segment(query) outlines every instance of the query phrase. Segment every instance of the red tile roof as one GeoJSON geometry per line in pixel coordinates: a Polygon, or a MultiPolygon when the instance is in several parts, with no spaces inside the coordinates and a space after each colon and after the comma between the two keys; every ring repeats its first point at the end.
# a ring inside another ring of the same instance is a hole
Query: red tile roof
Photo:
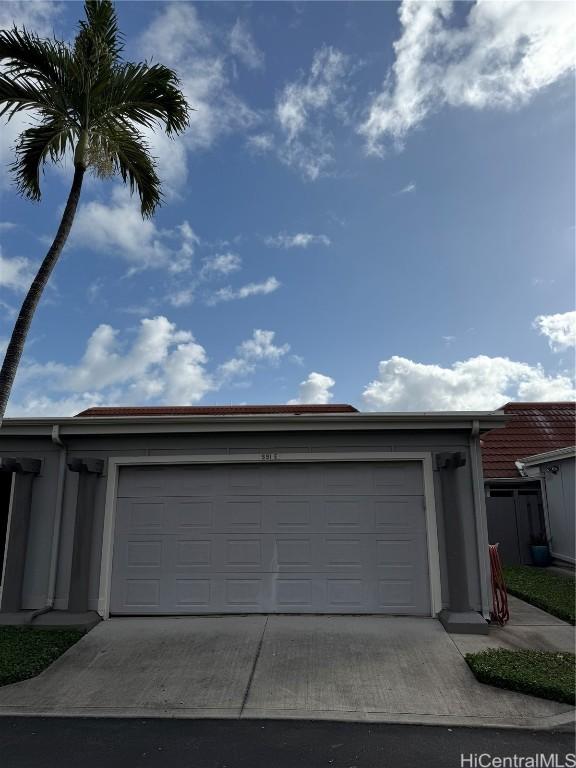
{"type": "Polygon", "coordinates": [[[512,415],[512,419],[504,427],[490,431],[484,434],[481,439],[484,474],[485,478],[515,478],[520,476],[515,461],[528,456],[575,445],[576,441],[576,404],[572,402],[512,402],[502,407],[505,412],[512,415]]]}
{"type": "Polygon", "coordinates": [[[303,405],[257,405],[235,406],[185,406],[97,407],[90,408],[76,415],[80,417],[148,416],[181,416],[185,415],[202,416],[244,415],[267,414],[284,414],[289,415],[308,414],[353,413],[358,411],[352,405],[344,404],[303,405]]]}

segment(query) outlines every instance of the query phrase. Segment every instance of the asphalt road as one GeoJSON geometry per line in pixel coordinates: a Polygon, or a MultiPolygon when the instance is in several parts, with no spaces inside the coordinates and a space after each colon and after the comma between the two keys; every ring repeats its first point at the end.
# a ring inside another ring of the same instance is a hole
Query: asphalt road
{"type": "Polygon", "coordinates": [[[0,767],[7,768],[250,768],[404,768],[448,768],[461,766],[460,754],[486,753],[496,756],[529,755],[559,753],[558,767],[564,764],[566,754],[574,751],[574,736],[569,733],[399,725],[297,721],[202,720],[59,718],[7,718],[0,718],[0,767]]]}

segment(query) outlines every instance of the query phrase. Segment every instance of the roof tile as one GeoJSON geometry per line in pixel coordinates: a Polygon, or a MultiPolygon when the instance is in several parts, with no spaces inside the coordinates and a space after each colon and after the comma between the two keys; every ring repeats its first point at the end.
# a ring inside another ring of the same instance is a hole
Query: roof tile
{"type": "Polygon", "coordinates": [[[484,474],[486,478],[509,478],[520,477],[515,461],[527,456],[550,451],[576,444],[576,404],[572,402],[531,402],[529,403],[509,403],[502,408],[505,412],[513,417],[504,427],[486,432],[481,438],[484,474]]]}
{"type": "Polygon", "coordinates": [[[353,413],[358,411],[352,405],[344,404],[303,405],[257,405],[235,406],[173,406],[109,407],[93,407],[75,415],[79,417],[152,416],[180,416],[184,415],[207,416],[273,414],[285,414],[289,415],[333,413],[353,413]]]}

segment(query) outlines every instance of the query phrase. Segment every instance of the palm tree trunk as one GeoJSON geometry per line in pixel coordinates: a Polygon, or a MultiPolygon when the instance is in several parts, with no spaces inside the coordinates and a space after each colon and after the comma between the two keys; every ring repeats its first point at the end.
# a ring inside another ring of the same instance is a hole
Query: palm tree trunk
{"type": "Polygon", "coordinates": [[[53,269],[60,255],[69,235],[79,200],[86,167],[79,162],[75,167],[74,178],[63,215],[57,232],[52,244],[39,269],[23,302],[6,351],[0,375],[0,424],[5,412],[7,404],[30,326],[37,306],[53,269]]]}

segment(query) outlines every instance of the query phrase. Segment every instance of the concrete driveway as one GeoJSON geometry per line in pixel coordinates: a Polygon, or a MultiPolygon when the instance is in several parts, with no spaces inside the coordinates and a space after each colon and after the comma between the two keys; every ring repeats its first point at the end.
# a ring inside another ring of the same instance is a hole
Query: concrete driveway
{"type": "Polygon", "coordinates": [[[163,717],[290,718],[538,727],[550,726],[567,720],[568,706],[480,685],[470,672],[457,645],[436,620],[411,618],[320,616],[231,616],[183,618],[121,618],[102,622],[39,677],[0,689],[0,714],[19,714],[163,717]]]}

